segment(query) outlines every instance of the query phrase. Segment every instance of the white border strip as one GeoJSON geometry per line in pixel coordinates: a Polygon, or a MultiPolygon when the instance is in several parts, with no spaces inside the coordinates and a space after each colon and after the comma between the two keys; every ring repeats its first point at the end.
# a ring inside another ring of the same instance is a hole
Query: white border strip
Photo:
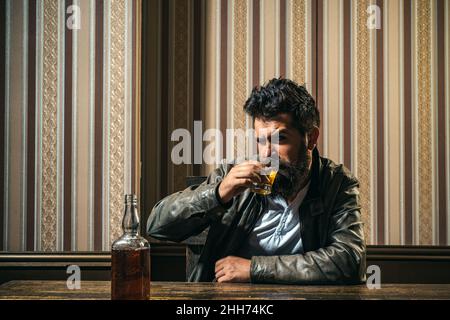
{"type": "Polygon", "coordinates": [[[311,0],[306,0],[305,3],[305,40],[304,38],[305,44],[305,76],[304,80],[306,88],[307,88],[308,92],[312,92],[312,49],[313,51],[312,44],[312,31],[311,25],[312,9],[311,0]]]}
{"type": "Polygon", "coordinates": [[[28,114],[28,55],[29,49],[28,42],[29,38],[28,27],[29,14],[28,9],[29,4],[28,0],[23,0],[22,6],[23,14],[23,33],[22,46],[23,44],[22,67],[22,126],[22,165],[21,201],[21,242],[20,246],[22,251],[26,251],[27,225],[27,164],[28,154],[27,150],[28,114]]]}
{"type": "MultiPolygon", "coordinates": [[[[358,174],[358,140],[357,109],[356,98],[357,86],[355,74],[356,72],[355,63],[357,62],[356,55],[356,46],[353,38],[354,36],[355,22],[353,22],[354,12],[354,6],[352,1],[350,1],[350,78],[350,123],[352,131],[350,145],[351,143],[351,156],[352,170],[356,177],[358,174]]],[[[373,60],[373,35],[371,32],[369,35],[370,69],[372,75],[374,71],[373,60]]],[[[373,82],[371,76],[369,82],[371,88],[370,95],[370,110],[373,110],[373,82]]],[[[373,126],[371,121],[370,124],[370,137],[373,137],[373,126]]],[[[371,175],[370,189],[373,190],[374,181],[373,180],[373,175],[371,175]]],[[[370,172],[373,172],[373,157],[372,155],[370,166],[370,172]]],[[[373,206],[370,213],[369,211],[369,216],[373,216],[373,206]]],[[[372,198],[369,202],[373,204],[373,193],[372,198]]],[[[373,236],[370,243],[373,243],[373,236]]]]}
{"type": "MultiPolygon", "coordinates": [[[[286,78],[291,79],[292,79],[292,1],[290,0],[286,0],[286,54],[285,58],[286,62],[286,78]]],[[[304,47],[307,49],[304,51],[308,51],[307,47],[304,47]]],[[[307,32],[307,30],[305,27],[305,32],[307,32]]],[[[306,57],[305,56],[305,61],[306,61],[306,57]]],[[[307,54],[304,55],[306,56],[307,54]]]]}
{"type": "MultiPolygon", "coordinates": [[[[95,111],[95,35],[96,13],[95,1],[90,1],[90,34],[89,39],[90,43],[89,58],[90,90],[89,95],[89,151],[90,149],[89,158],[89,167],[88,171],[89,183],[89,195],[88,236],[88,248],[90,251],[94,251],[94,233],[93,235],[94,221],[93,213],[94,211],[94,169],[94,155],[95,151],[94,149],[95,141],[94,143],[95,131],[94,125],[95,111]]],[[[102,201],[100,198],[98,201],[102,201]]]]}
{"type": "Polygon", "coordinates": [[[374,243],[379,244],[378,233],[378,202],[377,203],[378,195],[378,166],[374,163],[377,161],[378,149],[377,150],[378,142],[378,137],[376,133],[378,120],[377,107],[378,109],[378,88],[376,78],[377,80],[377,73],[378,65],[377,56],[378,40],[375,33],[374,36],[374,47],[373,74],[374,80],[372,84],[373,85],[374,99],[374,107],[371,111],[372,117],[372,124],[373,150],[373,165],[372,169],[373,175],[373,183],[372,188],[373,196],[372,201],[374,209],[372,213],[373,221],[373,231],[374,243]]]}
{"type": "Polygon", "coordinates": [[[132,189],[131,182],[131,175],[134,174],[131,169],[132,157],[132,130],[133,126],[132,119],[132,93],[132,83],[133,79],[132,74],[132,58],[133,60],[132,51],[132,2],[129,0],[125,0],[125,50],[124,54],[125,58],[125,104],[124,109],[125,117],[124,126],[125,124],[124,163],[124,194],[130,194],[132,189]]]}
{"type": "MultiPolygon", "coordinates": [[[[78,112],[77,106],[78,102],[77,98],[78,94],[78,85],[77,81],[78,77],[78,30],[72,30],[72,77],[72,154],[71,181],[72,187],[71,202],[72,213],[71,216],[71,248],[74,252],[78,250],[77,242],[78,234],[77,235],[78,224],[77,195],[77,160],[78,142],[77,138],[78,124],[77,118],[78,112]]],[[[80,7],[79,0],[74,0],[73,5],[80,7]]],[[[79,13],[82,14],[80,9],[79,13]]],[[[80,24],[81,22],[81,16],[80,18],[80,24]]]]}
{"type": "Polygon", "coordinates": [[[109,132],[110,128],[110,107],[111,97],[110,93],[111,89],[111,58],[110,54],[111,50],[111,2],[109,1],[104,3],[104,66],[103,70],[104,74],[103,99],[103,191],[102,216],[103,231],[102,240],[102,247],[105,251],[109,250],[110,234],[110,179],[110,172],[109,168],[110,158],[110,136],[109,132]]]}
{"type": "Polygon", "coordinates": [[[390,223],[389,204],[390,188],[389,179],[390,175],[389,148],[390,148],[389,141],[389,125],[390,115],[388,111],[389,107],[390,88],[389,87],[389,64],[390,60],[389,51],[389,42],[390,28],[389,19],[390,11],[386,0],[384,3],[383,25],[382,27],[384,31],[383,34],[383,87],[384,94],[383,101],[383,117],[384,129],[383,138],[384,152],[383,156],[384,166],[384,183],[383,187],[384,195],[384,201],[383,205],[384,209],[384,244],[390,244],[390,223]]]}
{"type": "Polygon", "coordinates": [[[412,135],[412,149],[414,150],[412,162],[413,168],[413,214],[412,223],[413,231],[412,244],[417,245],[420,243],[419,225],[419,210],[420,206],[419,199],[419,174],[418,167],[419,161],[418,157],[419,153],[418,138],[419,139],[417,106],[418,98],[417,92],[418,84],[417,68],[416,43],[416,38],[417,30],[416,25],[417,3],[412,1],[411,28],[411,48],[413,53],[412,56],[412,75],[413,79],[412,92],[412,128],[413,126],[412,135]]]}
{"type": "Polygon", "coordinates": [[[439,179],[437,175],[439,166],[438,159],[438,142],[437,144],[439,126],[438,125],[438,93],[436,80],[437,74],[437,45],[438,47],[437,38],[437,1],[430,2],[431,8],[431,20],[430,24],[431,32],[431,44],[430,48],[431,52],[431,79],[430,83],[431,99],[431,142],[431,163],[432,193],[432,220],[431,224],[432,230],[432,241],[431,245],[439,244],[439,217],[437,213],[439,209],[439,179]]]}
{"type": "Polygon", "coordinates": [[[64,251],[64,111],[64,98],[65,94],[64,90],[65,74],[64,65],[65,67],[65,30],[66,26],[65,21],[65,1],[60,1],[58,5],[58,70],[57,93],[58,91],[57,104],[57,215],[56,219],[57,223],[57,228],[56,251],[64,251]]]}
{"type": "Polygon", "coordinates": [[[5,43],[6,49],[5,74],[5,118],[5,148],[6,152],[4,153],[5,163],[5,184],[4,207],[4,223],[3,227],[4,231],[4,243],[3,248],[5,251],[9,249],[8,233],[9,221],[8,217],[9,207],[9,165],[10,143],[9,138],[10,134],[9,130],[10,98],[10,82],[11,78],[10,63],[11,31],[11,0],[6,0],[6,39],[5,43]]]}
{"type": "Polygon", "coordinates": [[[36,74],[37,79],[36,84],[36,121],[37,119],[35,135],[36,135],[35,158],[36,177],[35,184],[35,223],[34,227],[35,233],[35,239],[34,250],[41,251],[41,234],[42,212],[42,206],[41,202],[42,196],[42,135],[43,89],[43,35],[44,31],[43,18],[43,13],[44,9],[42,0],[36,4],[37,11],[36,16],[37,20],[36,45],[36,53],[37,57],[36,74]]]}
{"type": "MultiPolygon", "coordinates": [[[[254,34],[253,33],[253,0],[247,0],[247,13],[246,20],[247,18],[246,29],[247,34],[246,43],[246,62],[247,66],[246,79],[246,96],[248,97],[252,91],[253,71],[253,46],[252,46],[254,34]]],[[[252,121],[251,117],[245,113],[245,126],[246,130],[251,129],[252,127],[252,121]]],[[[248,149],[250,146],[246,146],[246,153],[248,149]]]]}
{"type": "Polygon", "coordinates": [[[399,39],[400,43],[399,45],[400,53],[399,51],[400,63],[399,67],[400,73],[400,78],[399,76],[400,84],[400,98],[399,96],[400,104],[400,172],[400,189],[399,187],[400,195],[400,245],[405,245],[405,203],[404,205],[405,200],[404,189],[405,184],[404,169],[405,171],[404,164],[405,159],[404,150],[405,141],[404,134],[405,121],[404,116],[405,105],[404,107],[404,88],[405,84],[404,75],[404,67],[403,58],[405,54],[404,47],[404,0],[400,0],[399,5],[399,10],[400,14],[399,21],[399,39]]]}
{"type": "MultiPolygon", "coordinates": [[[[227,51],[227,123],[226,128],[234,129],[234,106],[235,102],[234,97],[234,51],[235,46],[234,39],[235,30],[234,23],[234,9],[235,1],[233,0],[227,2],[228,19],[227,30],[228,28],[227,36],[228,40],[227,51]]],[[[230,155],[232,155],[232,158],[226,160],[231,160],[234,156],[234,139],[229,139],[231,140],[226,142],[227,149],[226,156],[228,156],[228,150],[230,150],[230,155]]],[[[225,134],[224,139],[227,140],[227,136],[225,134]]]]}
{"type": "MultiPolygon", "coordinates": [[[[220,116],[220,92],[221,84],[220,80],[221,50],[220,52],[221,46],[221,0],[216,0],[216,28],[215,32],[216,36],[216,44],[215,42],[216,50],[216,59],[215,63],[216,73],[215,92],[216,90],[215,99],[216,97],[215,114],[215,124],[216,128],[220,128],[221,117],[220,116]]],[[[223,158],[222,150],[222,146],[220,146],[220,150],[216,139],[216,151],[221,153],[221,158],[223,158]]],[[[216,169],[220,165],[219,161],[215,161],[215,165],[216,169]]]]}

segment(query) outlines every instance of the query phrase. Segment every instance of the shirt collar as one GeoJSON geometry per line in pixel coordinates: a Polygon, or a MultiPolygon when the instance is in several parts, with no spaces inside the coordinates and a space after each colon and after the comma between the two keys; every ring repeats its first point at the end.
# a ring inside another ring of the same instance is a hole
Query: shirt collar
{"type": "Polygon", "coordinates": [[[303,201],[309,189],[310,184],[310,180],[297,194],[293,201],[288,205],[287,201],[281,195],[277,195],[275,196],[271,195],[269,198],[269,203],[272,202],[281,205],[285,208],[289,208],[289,209],[294,211],[298,209],[303,201]]]}
{"type": "Polygon", "coordinates": [[[301,189],[297,194],[293,201],[289,204],[289,207],[293,209],[298,209],[298,208],[304,199],[309,189],[310,184],[310,180],[306,185],[306,186],[301,189]]]}

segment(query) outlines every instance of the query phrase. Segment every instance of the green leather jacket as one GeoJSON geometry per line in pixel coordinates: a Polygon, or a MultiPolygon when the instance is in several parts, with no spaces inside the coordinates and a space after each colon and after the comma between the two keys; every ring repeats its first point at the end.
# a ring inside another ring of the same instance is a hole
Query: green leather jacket
{"type": "MultiPolygon", "coordinates": [[[[251,260],[251,281],[261,283],[330,284],[357,284],[365,281],[366,273],[366,249],[360,211],[358,181],[344,166],[335,164],[331,161],[319,156],[318,150],[314,148],[310,188],[299,210],[304,254],[273,256],[253,256],[251,260]]],[[[147,222],[147,232],[149,236],[159,239],[179,242],[199,233],[209,227],[208,235],[197,265],[189,277],[189,281],[213,281],[215,276],[214,269],[217,260],[230,255],[236,255],[253,228],[258,218],[264,211],[266,203],[265,198],[248,190],[236,197],[226,206],[221,205],[217,198],[217,190],[220,183],[232,166],[224,164],[209,175],[205,182],[165,197],[154,206],[147,222]]]]}

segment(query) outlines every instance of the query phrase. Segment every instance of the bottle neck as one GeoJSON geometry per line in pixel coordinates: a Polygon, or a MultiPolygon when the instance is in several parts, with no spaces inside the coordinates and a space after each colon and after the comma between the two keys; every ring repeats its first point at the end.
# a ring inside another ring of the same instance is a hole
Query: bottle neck
{"type": "Polygon", "coordinates": [[[122,227],[124,234],[129,235],[139,235],[139,216],[137,206],[137,200],[135,195],[126,195],[125,200],[125,209],[123,218],[122,223],[122,227]]]}

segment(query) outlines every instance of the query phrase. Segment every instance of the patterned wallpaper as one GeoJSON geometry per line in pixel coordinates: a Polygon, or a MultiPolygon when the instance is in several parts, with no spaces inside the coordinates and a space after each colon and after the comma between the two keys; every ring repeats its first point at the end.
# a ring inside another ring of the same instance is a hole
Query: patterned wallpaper
{"type": "Polygon", "coordinates": [[[140,44],[140,1],[36,0],[1,0],[0,15],[0,94],[1,156],[0,191],[0,249],[13,251],[34,250],[107,250],[119,231],[123,193],[132,190],[142,194],[144,219],[153,204],[164,195],[184,188],[186,175],[207,174],[214,167],[205,165],[174,165],[170,160],[171,147],[170,134],[176,128],[194,129],[193,120],[202,120],[204,129],[248,128],[252,124],[242,111],[242,105],[253,87],[275,77],[284,76],[305,84],[316,98],[322,117],[319,151],[325,156],[350,168],[360,180],[362,211],[368,244],[387,244],[448,245],[450,232],[449,59],[449,0],[148,0],[143,3],[143,43],[146,54],[141,63],[138,48],[140,44]],[[74,31],[64,27],[68,15],[66,10],[73,3],[81,8],[81,29],[74,31]],[[151,182],[139,190],[140,141],[150,151],[143,157],[142,172],[151,182]],[[380,9],[380,29],[371,29],[366,25],[374,7],[380,9]],[[143,105],[139,105],[141,68],[145,75],[142,85],[143,105]],[[141,113],[147,135],[139,141],[141,113]]]}
{"type": "MultiPolygon", "coordinates": [[[[154,145],[170,145],[170,128],[182,127],[192,131],[192,119],[202,119],[203,129],[218,128],[224,133],[227,128],[249,128],[252,122],[243,114],[242,106],[254,86],[280,76],[304,83],[315,97],[321,112],[322,122],[319,150],[323,155],[347,166],[360,180],[362,212],[367,244],[416,245],[445,245],[450,244],[449,86],[449,25],[450,2],[446,0],[240,0],[220,0],[162,1],[152,0],[153,5],[163,13],[155,18],[161,19],[156,28],[161,39],[168,37],[167,50],[159,46],[160,83],[169,87],[168,91],[155,92],[162,98],[154,101],[159,111],[170,110],[168,118],[160,117],[156,128],[164,128],[154,145]],[[192,100],[173,104],[172,88],[179,88],[188,97],[200,94],[199,104],[191,104],[192,100]],[[199,68],[201,88],[188,87],[199,68]],[[201,63],[196,63],[195,49],[200,50],[201,63]],[[182,28],[180,20],[188,19],[188,28],[182,28]],[[173,47],[169,43],[175,39],[182,42],[173,47]]],[[[158,150],[162,158],[153,165],[143,163],[160,181],[153,187],[150,202],[185,187],[184,177],[195,172],[195,167],[170,164],[170,148],[158,150]]],[[[215,166],[202,165],[198,172],[207,175],[215,166]]]]}
{"type": "Polygon", "coordinates": [[[2,132],[0,231],[0,249],[11,251],[72,251],[109,250],[111,241],[119,236],[123,207],[123,193],[139,192],[137,174],[139,130],[138,120],[138,69],[139,57],[137,48],[140,33],[138,12],[141,1],[132,0],[91,1],[87,0],[1,0],[1,33],[2,49],[1,64],[5,71],[0,74],[0,82],[5,94],[1,96],[2,132]]]}

